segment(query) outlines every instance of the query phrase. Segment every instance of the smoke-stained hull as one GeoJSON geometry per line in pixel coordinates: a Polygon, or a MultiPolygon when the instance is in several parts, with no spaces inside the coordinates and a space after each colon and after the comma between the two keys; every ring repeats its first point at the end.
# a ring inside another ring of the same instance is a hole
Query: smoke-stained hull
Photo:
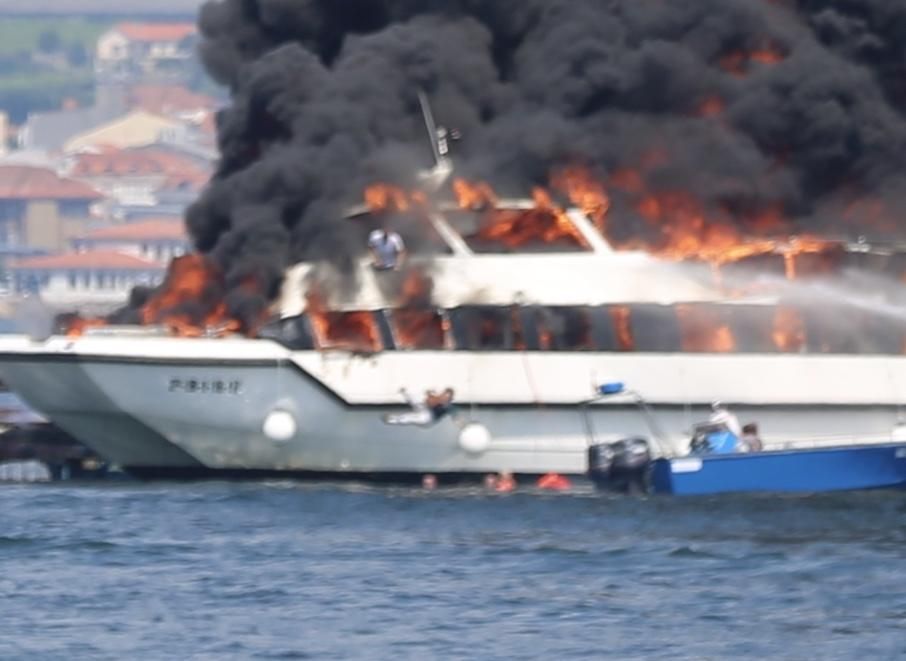
{"type": "MultiPolygon", "coordinates": [[[[594,382],[621,379],[647,396],[674,446],[683,447],[685,429],[705,416],[709,403],[716,398],[730,404],[742,421],[758,421],[768,447],[889,441],[897,423],[898,393],[906,391],[906,358],[831,356],[545,354],[446,352],[398,352],[363,356],[340,352],[291,351],[270,340],[139,338],[110,336],[74,339],[55,337],[41,343],[13,337],[0,343],[0,374],[31,406],[113,462],[140,475],[194,475],[209,471],[255,474],[280,472],[388,477],[425,473],[480,474],[493,471],[585,473],[589,437],[576,404],[586,398],[594,382]],[[458,415],[428,427],[387,425],[381,416],[407,410],[398,390],[403,386],[416,396],[425,389],[450,386],[456,390],[458,415]],[[491,444],[477,452],[465,450],[461,438],[462,425],[471,420],[487,427],[491,444]],[[273,411],[289,412],[295,422],[295,432],[285,439],[265,434],[265,421],[273,411]]],[[[649,433],[633,403],[617,401],[596,406],[591,416],[596,440],[649,433]]]]}

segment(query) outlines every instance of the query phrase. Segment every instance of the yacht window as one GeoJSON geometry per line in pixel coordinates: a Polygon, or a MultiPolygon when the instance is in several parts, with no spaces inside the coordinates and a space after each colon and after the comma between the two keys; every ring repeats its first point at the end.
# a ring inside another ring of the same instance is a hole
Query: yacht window
{"type": "Polygon", "coordinates": [[[259,333],[260,337],[274,340],[293,350],[314,350],[314,343],[308,321],[303,314],[302,316],[273,321],[264,326],[259,333]]]}
{"type": "Polygon", "coordinates": [[[775,281],[784,279],[786,275],[786,263],[783,255],[770,253],[752,255],[717,267],[717,277],[720,285],[730,291],[750,292],[758,287],[758,279],[767,276],[775,281]]]}
{"type": "Polygon", "coordinates": [[[804,333],[801,318],[797,310],[785,307],[746,305],[729,307],[730,326],[738,353],[751,353],[800,352],[804,346],[804,333]]]}
{"type": "Polygon", "coordinates": [[[806,333],[809,350],[814,353],[860,354],[875,353],[900,354],[903,350],[902,343],[903,327],[886,318],[847,306],[839,305],[823,305],[819,308],[808,308],[803,313],[806,323],[806,333]]]}
{"type": "Polygon", "coordinates": [[[450,318],[452,325],[454,341],[457,349],[464,350],[506,350],[514,348],[513,316],[510,308],[483,306],[460,307],[450,311],[450,318]]]}
{"type": "Polygon", "coordinates": [[[625,305],[615,305],[607,308],[607,311],[614,337],[614,349],[618,351],[631,351],[635,350],[635,339],[632,327],[632,315],[630,307],[625,305]]]}
{"type": "Polygon", "coordinates": [[[373,353],[379,351],[383,348],[383,344],[377,321],[373,313],[369,311],[353,311],[349,312],[326,312],[315,315],[307,314],[316,347],[320,349],[331,349],[365,353],[373,353]]]}
{"type": "MultiPolygon", "coordinates": [[[[889,257],[881,274],[887,278],[897,283],[902,283],[906,282],[906,253],[895,253],[889,257]]],[[[906,304],[906,287],[898,286],[893,291],[888,293],[888,297],[891,303],[902,306],[906,304]]]]}
{"type": "Polygon", "coordinates": [[[808,348],[805,321],[801,310],[791,306],[781,305],[772,309],[770,334],[772,347],[777,351],[784,353],[804,353],[808,348]]]}
{"type": "Polygon", "coordinates": [[[726,353],[736,351],[737,341],[730,324],[730,317],[728,307],[703,304],[684,304],[676,306],[675,310],[679,323],[681,335],[681,345],[684,352],[726,353]]]}
{"type": "Polygon", "coordinates": [[[787,256],[787,265],[786,274],[790,279],[818,277],[840,274],[846,257],[844,246],[839,246],[832,248],[826,248],[820,252],[812,253],[807,252],[796,255],[787,256]]]}
{"type": "Polygon", "coordinates": [[[672,307],[656,305],[641,304],[629,306],[629,311],[631,334],[635,351],[644,352],[677,352],[681,350],[680,331],[676,313],[672,307]]]}
{"type": "Polygon", "coordinates": [[[405,308],[390,311],[388,315],[393,338],[396,348],[406,350],[440,350],[447,347],[447,330],[449,323],[444,314],[436,309],[428,308],[405,308]]]}
{"type": "Polygon", "coordinates": [[[579,307],[543,307],[539,306],[534,308],[534,325],[537,330],[539,349],[545,351],[573,351],[592,350],[594,346],[592,321],[589,308],[579,307]]]}
{"type": "Polygon", "coordinates": [[[897,355],[901,355],[906,352],[906,325],[896,322],[879,314],[862,313],[862,331],[860,335],[863,343],[862,347],[864,353],[875,353],[897,355]]]}

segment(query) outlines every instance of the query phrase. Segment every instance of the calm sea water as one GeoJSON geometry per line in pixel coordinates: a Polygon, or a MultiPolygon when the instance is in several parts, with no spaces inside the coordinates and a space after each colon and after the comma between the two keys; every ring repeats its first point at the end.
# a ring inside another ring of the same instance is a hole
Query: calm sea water
{"type": "Polygon", "coordinates": [[[0,488],[3,527],[0,531],[0,659],[735,659],[906,659],[906,494],[880,493],[826,497],[742,497],[692,500],[616,498],[586,493],[555,495],[525,492],[500,496],[465,490],[443,491],[284,483],[123,484],[92,486],[19,486],[0,488]]]}

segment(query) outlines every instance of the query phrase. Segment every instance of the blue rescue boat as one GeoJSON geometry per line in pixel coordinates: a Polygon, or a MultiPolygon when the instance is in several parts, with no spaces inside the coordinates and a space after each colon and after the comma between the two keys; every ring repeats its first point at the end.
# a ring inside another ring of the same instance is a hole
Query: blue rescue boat
{"type": "Polygon", "coordinates": [[[774,451],[740,454],[696,455],[674,458],[661,458],[653,461],[650,468],[649,489],[654,493],[682,495],[698,495],[734,492],[823,492],[849,490],[862,490],[906,487],[906,444],[888,444],[774,451]]]}
{"type": "Polygon", "coordinates": [[[588,457],[588,475],[598,487],[609,491],[682,495],[702,495],[741,492],[811,493],[820,492],[906,488],[906,443],[836,446],[832,447],[755,451],[744,444],[734,417],[723,406],[716,406],[713,418],[692,428],[689,454],[676,457],[651,410],[640,394],[625,390],[621,384],[607,384],[600,387],[598,396],[581,404],[589,440],[588,457]],[[612,442],[597,442],[587,410],[590,405],[604,398],[618,395],[629,396],[637,404],[651,431],[651,438],[634,437],[612,442]]]}

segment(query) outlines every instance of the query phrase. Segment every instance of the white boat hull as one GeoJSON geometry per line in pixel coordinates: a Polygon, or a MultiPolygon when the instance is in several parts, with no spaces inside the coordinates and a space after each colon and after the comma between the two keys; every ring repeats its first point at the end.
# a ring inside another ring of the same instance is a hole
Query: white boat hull
{"type": "MultiPolygon", "coordinates": [[[[670,442],[681,448],[690,425],[706,417],[711,399],[726,401],[742,421],[757,420],[768,446],[802,447],[822,443],[889,442],[898,420],[897,379],[906,375],[906,360],[900,358],[765,356],[615,356],[611,354],[488,354],[400,352],[369,357],[290,351],[268,340],[134,339],[90,338],[53,338],[41,344],[20,337],[0,342],[0,376],[30,405],[113,463],[142,475],[189,475],[209,471],[384,475],[427,473],[543,472],[585,473],[589,438],[577,402],[590,395],[594,373],[635,385],[650,400],[662,427],[671,432],[670,442]],[[456,390],[460,422],[447,418],[430,428],[384,424],[382,414],[406,410],[397,389],[405,384],[417,395],[422,388],[452,385],[456,390]],[[468,453],[458,443],[462,421],[478,421],[491,432],[491,445],[482,453],[468,453]],[[298,427],[288,440],[274,440],[263,432],[265,418],[274,410],[288,411],[298,427]],[[792,386],[801,386],[803,370],[814,379],[814,387],[794,396],[792,386]],[[728,371],[728,385],[701,383],[728,371]],[[853,389],[853,378],[872,379],[853,389]]],[[[638,410],[626,400],[594,406],[591,417],[597,440],[651,434],[638,410]]]]}

